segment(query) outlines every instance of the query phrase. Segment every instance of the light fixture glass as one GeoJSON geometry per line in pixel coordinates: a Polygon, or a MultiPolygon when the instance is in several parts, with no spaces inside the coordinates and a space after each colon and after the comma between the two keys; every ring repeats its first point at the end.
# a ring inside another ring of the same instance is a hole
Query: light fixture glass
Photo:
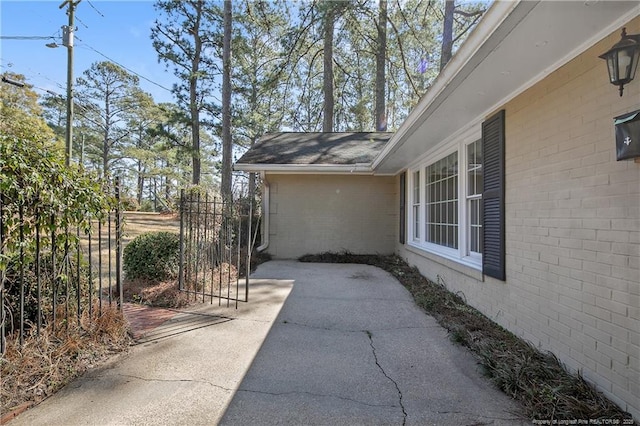
{"type": "Polygon", "coordinates": [[[640,52],[639,35],[628,35],[625,28],[623,28],[620,41],[614,45],[611,49],[598,57],[607,61],[607,67],[611,84],[617,85],[620,89],[620,96],[622,96],[624,85],[629,83],[634,79],[640,57],[640,52]]]}

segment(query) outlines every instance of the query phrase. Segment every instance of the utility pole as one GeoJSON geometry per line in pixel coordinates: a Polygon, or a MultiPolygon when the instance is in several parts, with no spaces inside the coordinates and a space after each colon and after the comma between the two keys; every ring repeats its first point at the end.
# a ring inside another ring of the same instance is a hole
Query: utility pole
{"type": "Polygon", "coordinates": [[[68,4],[68,25],[62,27],[63,33],[63,45],[67,47],[67,111],[66,134],[66,141],[65,162],[66,166],[70,166],[72,154],[73,132],[73,53],[74,31],[74,17],[75,9],[81,0],[66,0],[58,7],[61,9],[68,4]]]}

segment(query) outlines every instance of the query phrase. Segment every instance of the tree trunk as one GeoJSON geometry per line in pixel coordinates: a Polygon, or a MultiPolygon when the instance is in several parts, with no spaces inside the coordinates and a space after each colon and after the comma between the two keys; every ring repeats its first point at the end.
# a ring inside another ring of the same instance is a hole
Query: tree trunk
{"type": "Polygon", "coordinates": [[[104,133],[103,131],[104,137],[103,141],[102,152],[103,172],[102,177],[105,178],[109,175],[108,166],[109,149],[109,145],[110,125],[111,127],[110,118],[110,108],[109,95],[107,94],[105,98],[104,108],[105,114],[104,133]]]}
{"type": "Polygon", "coordinates": [[[333,64],[333,40],[334,30],[335,12],[334,5],[329,2],[326,10],[324,26],[324,79],[323,84],[324,102],[323,132],[333,132],[334,105],[334,100],[333,85],[334,81],[333,64]]]}
{"type": "MultiPolygon", "coordinates": [[[[165,198],[168,202],[171,198],[171,181],[169,177],[170,176],[165,176],[165,198]]],[[[168,169],[170,165],[169,160],[166,160],[166,168],[168,169]]]]}
{"type": "Polygon", "coordinates": [[[232,201],[232,149],[231,126],[231,42],[232,16],[232,7],[231,0],[225,0],[223,14],[223,70],[222,93],[222,145],[223,149],[222,156],[222,170],[221,189],[223,200],[228,201],[232,201]]]}
{"type": "Polygon", "coordinates": [[[105,130],[104,135],[104,140],[102,150],[102,166],[103,170],[102,177],[105,178],[109,175],[108,164],[109,151],[108,140],[108,130],[105,130]]]}
{"type": "Polygon", "coordinates": [[[200,183],[201,171],[200,146],[200,141],[199,137],[200,129],[199,110],[197,102],[197,92],[198,74],[201,57],[202,45],[202,41],[200,37],[199,29],[204,5],[203,1],[196,2],[196,15],[191,32],[194,38],[194,54],[192,60],[191,78],[189,82],[190,102],[189,109],[190,107],[192,138],[192,182],[195,186],[200,183]]]}
{"type": "Polygon", "coordinates": [[[453,25],[455,6],[455,0],[446,0],[445,5],[445,9],[443,25],[443,31],[440,64],[440,72],[452,57],[453,37],[453,25]]]}
{"type": "Polygon", "coordinates": [[[137,197],[138,205],[141,205],[142,203],[144,184],[145,178],[144,180],[143,172],[142,161],[138,160],[137,163],[137,173],[138,177],[137,182],[137,197]]]}
{"type": "Polygon", "coordinates": [[[377,131],[387,131],[386,105],[385,101],[386,69],[386,50],[387,34],[386,30],[387,22],[387,0],[379,0],[379,12],[377,30],[376,70],[375,87],[375,122],[377,131]]]}
{"type": "MultiPolygon", "coordinates": [[[[142,160],[138,159],[136,162],[137,168],[137,200],[139,207],[142,203],[144,184],[145,181],[144,176],[144,166],[142,160]]],[[[142,149],[143,147],[143,139],[144,135],[142,126],[138,128],[137,143],[137,148],[142,149]]]]}
{"type": "MultiPolygon", "coordinates": [[[[248,195],[250,203],[254,204],[256,197],[256,173],[252,172],[250,172],[248,178],[248,195]]],[[[256,141],[255,138],[252,138],[251,143],[251,147],[253,147],[254,146],[256,141]]]]}

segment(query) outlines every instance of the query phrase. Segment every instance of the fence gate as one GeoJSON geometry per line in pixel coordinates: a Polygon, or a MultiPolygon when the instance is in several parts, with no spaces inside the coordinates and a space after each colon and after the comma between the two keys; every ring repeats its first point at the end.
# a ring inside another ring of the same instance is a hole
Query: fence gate
{"type": "Polygon", "coordinates": [[[239,302],[248,302],[249,290],[250,256],[256,230],[252,230],[252,207],[250,203],[244,205],[239,202],[225,202],[220,199],[195,191],[186,192],[182,189],[180,203],[180,246],[179,289],[193,296],[193,300],[212,303],[216,301],[221,306],[224,302],[228,308],[234,302],[236,309],[239,302]]]}

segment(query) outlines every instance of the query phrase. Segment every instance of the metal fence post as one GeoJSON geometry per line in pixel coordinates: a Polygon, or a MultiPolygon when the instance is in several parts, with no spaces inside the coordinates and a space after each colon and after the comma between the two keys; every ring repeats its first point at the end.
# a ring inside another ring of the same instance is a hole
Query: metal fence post
{"type": "Polygon", "coordinates": [[[76,238],[77,236],[76,245],[76,283],[77,313],[77,324],[79,328],[81,324],[81,275],[80,277],[81,267],[80,236],[80,228],[78,224],[76,227],[76,238]]]}
{"type": "Polygon", "coordinates": [[[179,251],[179,278],[178,276],[179,284],[179,290],[184,291],[184,208],[185,196],[184,189],[180,189],[180,203],[179,207],[180,213],[180,218],[179,251]]]}
{"type": "Polygon", "coordinates": [[[50,219],[51,229],[51,268],[52,274],[51,278],[52,294],[52,327],[54,331],[56,330],[57,308],[57,284],[56,263],[56,236],[55,219],[55,215],[52,214],[50,219]]]}
{"type": "MultiPolygon", "coordinates": [[[[3,267],[0,271],[0,354],[5,354],[5,321],[6,317],[4,303],[4,295],[5,291],[4,286],[5,273],[5,269],[3,267]]],[[[0,192],[0,257],[4,251],[4,232],[3,209],[4,196],[0,192]]]]}
{"type": "MultiPolygon", "coordinates": [[[[200,213],[201,199],[201,194],[199,190],[196,199],[196,210],[195,215],[196,219],[195,240],[195,252],[194,261],[195,265],[194,282],[194,302],[197,298],[198,294],[198,274],[200,265],[201,245],[201,217],[200,213]]],[[[202,295],[203,302],[204,304],[205,295],[204,284],[203,286],[202,295]]]]}
{"type": "Polygon", "coordinates": [[[88,291],[89,295],[88,298],[88,302],[89,316],[90,320],[93,320],[93,308],[92,304],[93,298],[93,289],[94,291],[93,285],[92,268],[93,264],[92,260],[92,248],[91,227],[92,225],[90,220],[89,224],[88,239],[88,271],[87,275],[88,283],[88,291]]]}
{"type": "Polygon", "coordinates": [[[19,251],[20,269],[20,322],[19,339],[20,347],[22,347],[24,342],[24,326],[25,318],[24,314],[25,304],[25,296],[24,289],[25,291],[24,274],[24,217],[23,206],[24,205],[20,204],[19,209],[19,222],[20,224],[19,229],[20,247],[19,251]]]}
{"type": "Polygon", "coordinates": [[[123,297],[122,274],[122,232],[122,213],[120,199],[120,181],[119,177],[115,177],[116,217],[116,281],[116,286],[118,293],[119,300],[118,301],[118,306],[121,311],[124,297],[123,297]]]}
{"type": "Polygon", "coordinates": [[[111,209],[108,213],[107,224],[108,228],[107,232],[108,252],[108,275],[107,273],[108,281],[108,298],[109,308],[112,304],[112,220],[111,209]]]}
{"type": "Polygon", "coordinates": [[[102,268],[102,221],[103,219],[99,217],[98,220],[98,303],[99,315],[102,316],[102,277],[103,273],[102,268]]]}
{"type": "Polygon", "coordinates": [[[35,255],[36,269],[36,280],[37,302],[37,335],[39,336],[41,331],[42,325],[42,308],[41,303],[42,299],[41,286],[41,271],[40,248],[40,216],[39,211],[36,211],[36,221],[35,219],[36,227],[36,245],[35,249],[36,251],[35,255]]]}
{"type": "Polygon", "coordinates": [[[249,218],[247,238],[247,248],[246,265],[245,288],[245,302],[249,302],[249,278],[251,271],[251,260],[253,245],[252,235],[253,235],[252,229],[253,221],[253,197],[251,197],[249,201],[249,218]]]}

